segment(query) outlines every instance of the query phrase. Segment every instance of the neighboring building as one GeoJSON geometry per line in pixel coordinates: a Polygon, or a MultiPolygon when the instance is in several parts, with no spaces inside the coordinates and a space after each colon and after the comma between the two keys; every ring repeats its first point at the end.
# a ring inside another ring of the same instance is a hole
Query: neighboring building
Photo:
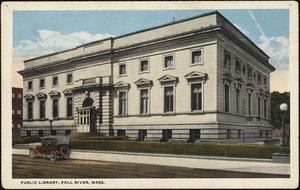
{"type": "Polygon", "coordinates": [[[74,133],[97,133],[105,135],[128,135],[130,139],[166,141],[193,141],[236,142],[256,142],[271,136],[272,127],[269,123],[270,115],[270,99],[269,95],[270,83],[270,73],[276,69],[269,63],[269,57],[217,11],[184,20],[178,21],[113,38],[109,38],[76,47],[76,48],[39,57],[24,61],[25,69],[19,72],[24,78],[24,125],[21,131],[21,135],[49,134],[49,123],[47,119],[51,114],[54,118],[53,125],[54,134],[60,135],[74,133]]]}
{"type": "Polygon", "coordinates": [[[20,135],[20,129],[23,123],[22,117],[23,107],[23,90],[22,88],[18,88],[12,87],[12,134],[15,135],[20,135]]]}

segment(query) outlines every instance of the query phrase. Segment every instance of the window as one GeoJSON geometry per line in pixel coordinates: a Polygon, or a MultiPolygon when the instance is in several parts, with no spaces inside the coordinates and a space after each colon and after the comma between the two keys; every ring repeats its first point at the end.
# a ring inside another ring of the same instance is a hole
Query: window
{"type": "Polygon", "coordinates": [[[40,100],[40,119],[45,119],[45,100],[40,100]]]}
{"type": "Polygon", "coordinates": [[[263,135],[263,131],[261,129],[259,132],[259,136],[261,139],[263,135]]]}
{"type": "Polygon", "coordinates": [[[33,90],[33,82],[32,81],[28,81],[28,90],[33,90]]]}
{"type": "Polygon", "coordinates": [[[230,65],[231,59],[231,54],[229,52],[225,51],[224,54],[224,66],[230,68],[230,67],[231,63],[230,65]]]}
{"type": "Polygon", "coordinates": [[[40,79],[40,88],[45,88],[45,79],[40,79]]]}
{"type": "Polygon", "coordinates": [[[38,133],[39,136],[43,136],[43,130],[39,130],[38,133]]]}
{"type": "Polygon", "coordinates": [[[199,129],[190,129],[190,140],[191,142],[195,142],[196,140],[200,139],[201,134],[201,130],[199,129]]]}
{"type": "Polygon", "coordinates": [[[147,130],[139,130],[138,140],[144,141],[145,139],[146,141],[147,135],[147,130]]]}
{"type": "Polygon", "coordinates": [[[126,135],[126,131],[124,130],[117,130],[117,136],[125,136],[126,135]]]}
{"type": "Polygon", "coordinates": [[[51,133],[51,135],[57,135],[57,131],[56,130],[52,130],[51,133]]]}
{"type": "Polygon", "coordinates": [[[162,130],[162,141],[166,141],[165,142],[169,141],[172,137],[172,130],[168,129],[164,129],[166,130],[162,130]]]}
{"type": "Polygon", "coordinates": [[[260,118],[261,114],[261,99],[259,96],[257,100],[258,102],[257,101],[258,107],[258,113],[257,113],[260,118]]]}
{"type": "Polygon", "coordinates": [[[202,54],[202,51],[200,50],[196,50],[198,51],[193,51],[192,54],[192,58],[191,63],[192,65],[201,64],[202,60],[202,56],[201,58],[202,54]]]}
{"type": "Polygon", "coordinates": [[[248,94],[248,114],[250,117],[251,113],[251,94],[248,94]]]}
{"type": "Polygon", "coordinates": [[[27,136],[31,136],[31,131],[26,131],[27,136]]]}
{"type": "Polygon", "coordinates": [[[33,118],[33,102],[28,102],[27,109],[28,107],[28,120],[34,119],[33,118]]]}
{"type": "Polygon", "coordinates": [[[67,136],[71,134],[71,130],[65,130],[65,136],[67,136]]]}
{"type": "Polygon", "coordinates": [[[18,109],[17,112],[17,117],[18,119],[22,119],[22,110],[18,109]]]}
{"type": "Polygon", "coordinates": [[[126,92],[119,92],[119,115],[126,115],[127,111],[126,113],[127,105],[127,97],[126,92]]]}
{"type": "Polygon", "coordinates": [[[57,98],[53,98],[52,101],[52,105],[53,103],[52,108],[52,114],[53,118],[58,118],[58,99],[57,98]]]}
{"type": "Polygon", "coordinates": [[[54,86],[58,86],[58,77],[56,76],[55,75],[52,79],[52,85],[54,86]]]}
{"type": "Polygon", "coordinates": [[[191,84],[191,101],[192,111],[197,110],[202,110],[202,83],[198,83],[196,84],[191,84]]]}
{"type": "Polygon", "coordinates": [[[140,91],[140,112],[141,114],[145,114],[148,113],[149,101],[148,89],[144,89],[140,91]]]}
{"type": "Polygon", "coordinates": [[[169,86],[171,87],[165,87],[164,90],[164,109],[165,107],[164,111],[167,112],[172,112],[174,107],[173,102],[174,104],[174,91],[173,86],[169,86]]]}
{"type": "Polygon", "coordinates": [[[16,95],[15,93],[12,93],[12,102],[15,103],[16,95]]]}
{"type": "Polygon", "coordinates": [[[67,97],[67,117],[73,117],[73,98],[71,97],[67,97]]]}
{"type": "Polygon", "coordinates": [[[145,72],[149,72],[149,61],[147,60],[144,60],[140,61],[140,71],[141,73],[145,72]]]}
{"type": "Polygon", "coordinates": [[[267,100],[265,98],[263,102],[264,104],[264,118],[267,118],[267,100]]]}
{"type": "Polygon", "coordinates": [[[165,56],[164,59],[164,69],[169,69],[174,68],[174,59],[172,55],[170,56],[165,56]]]}
{"type": "Polygon", "coordinates": [[[258,77],[257,82],[259,85],[262,84],[262,76],[259,72],[257,75],[258,77]]]}
{"type": "Polygon", "coordinates": [[[240,89],[236,88],[236,113],[238,114],[239,113],[240,103],[240,89]]]}
{"type": "Polygon", "coordinates": [[[225,102],[225,112],[229,112],[229,108],[230,98],[229,89],[230,91],[229,85],[225,84],[225,96],[224,94],[225,102]]]}
{"type": "Polygon", "coordinates": [[[241,60],[240,59],[236,59],[235,62],[235,70],[237,73],[241,73],[241,60]]]}
{"type": "Polygon", "coordinates": [[[22,99],[22,94],[18,94],[18,102],[21,103],[22,103],[23,97],[22,99]]]}
{"type": "Polygon", "coordinates": [[[231,129],[227,129],[227,139],[230,139],[231,137],[231,129]]]}
{"type": "Polygon", "coordinates": [[[247,71],[248,75],[248,77],[251,81],[252,79],[252,67],[250,66],[248,66],[248,73],[247,71]]]}
{"type": "Polygon", "coordinates": [[[241,130],[239,128],[238,133],[238,139],[242,138],[241,137],[241,130]]]}
{"type": "Polygon", "coordinates": [[[264,77],[264,87],[267,87],[267,79],[268,78],[264,77]]]}
{"type": "Polygon", "coordinates": [[[119,64],[119,74],[120,76],[128,74],[127,73],[126,68],[126,64],[119,64]]]}
{"type": "Polygon", "coordinates": [[[268,136],[269,132],[270,131],[266,131],[266,136],[264,137],[268,138],[269,134],[268,136]]]}
{"type": "Polygon", "coordinates": [[[68,75],[67,73],[67,84],[72,84],[73,82],[73,76],[70,72],[68,75]]]}

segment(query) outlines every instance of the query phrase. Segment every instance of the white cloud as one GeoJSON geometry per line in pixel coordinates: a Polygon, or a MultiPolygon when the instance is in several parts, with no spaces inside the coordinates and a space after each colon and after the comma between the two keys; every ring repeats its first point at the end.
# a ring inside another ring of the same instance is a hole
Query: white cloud
{"type": "Polygon", "coordinates": [[[97,34],[93,35],[83,31],[79,32],[75,32],[67,35],[64,35],[57,31],[45,30],[37,30],[39,35],[36,39],[26,40],[20,41],[17,46],[13,48],[13,53],[14,57],[21,57],[26,59],[38,56],[68,49],[73,48],[79,45],[90,42],[103,39],[109,37],[114,36],[109,34],[97,34]]]}
{"type": "Polygon", "coordinates": [[[276,67],[277,69],[286,70],[288,69],[289,61],[289,39],[285,37],[281,36],[275,37],[267,37],[262,35],[258,38],[260,39],[260,43],[258,45],[266,54],[270,56],[270,63],[276,67]]]}

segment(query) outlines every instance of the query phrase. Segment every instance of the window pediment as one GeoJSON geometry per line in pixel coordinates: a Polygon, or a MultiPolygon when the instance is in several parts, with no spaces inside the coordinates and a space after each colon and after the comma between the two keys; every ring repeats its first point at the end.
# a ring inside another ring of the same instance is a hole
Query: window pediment
{"type": "Polygon", "coordinates": [[[176,85],[178,81],[178,77],[173,76],[169,75],[164,75],[164,76],[159,78],[158,80],[162,85],[166,83],[174,83],[176,85]]]}
{"type": "Polygon", "coordinates": [[[60,92],[54,91],[52,91],[48,93],[50,97],[59,97],[60,96],[60,92]]]}
{"type": "Polygon", "coordinates": [[[227,73],[223,75],[223,83],[226,84],[230,85],[231,83],[234,79],[230,73],[227,73]]]}
{"type": "Polygon", "coordinates": [[[34,95],[28,94],[23,97],[27,100],[25,101],[33,101],[35,99],[34,95]]]}
{"type": "Polygon", "coordinates": [[[143,86],[147,86],[151,87],[153,83],[153,81],[151,80],[146,79],[142,78],[134,82],[138,87],[143,86]]]}
{"type": "Polygon", "coordinates": [[[250,95],[251,93],[252,95],[252,93],[254,90],[254,85],[250,83],[249,83],[246,85],[247,91],[250,95]]]}
{"type": "Polygon", "coordinates": [[[62,92],[65,96],[69,96],[73,95],[73,93],[70,89],[66,89],[62,92]]]}
{"type": "Polygon", "coordinates": [[[185,79],[186,78],[188,82],[195,81],[204,81],[204,83],[207,79],[207,74],[205,73],[200,72],[196,71],[193,71],[185,75],[185,79]]]}
{"type": "Polygon", "coordinates": [[[235,86],[237,89],[241,89],[244,84],[243,80],[241,79],[243,78],[239,78],[235,79],[235,80],[234,84],[235,82],[235,86]]]}
{"type": "Polygon", "coordinates": [[[40,92],[35,96],[40,100],[41,99],[46,99],[47,98],[47,94],[40,92]]]}
{"type": "Polygon", "coordinates": [[[124,81],[120,81],[118,82],[115,84],[114,85],[114,86],[117,90],[122,89],[126,89],[127,91],[130,87],[130,84],[128,83],[122,82],[124,81]]]}

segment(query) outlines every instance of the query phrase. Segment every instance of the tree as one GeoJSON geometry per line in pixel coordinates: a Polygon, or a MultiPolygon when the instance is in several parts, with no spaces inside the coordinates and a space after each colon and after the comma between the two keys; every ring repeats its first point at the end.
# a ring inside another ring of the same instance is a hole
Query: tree
{"type": "Polygon", "coordinates": [[[282,128],[282,114],[283,114],[279,107],[282,103],[286,103],[288,105],[288,109],[285,114],[285,123],[290,123],[290,92],[285,92],[281,93],[277,91],[275,91],[271,93],[271,101],[270,114],[271,112],[270,119],[271,119],[270,124],[273,125],[273,128],[282,128]]]}

